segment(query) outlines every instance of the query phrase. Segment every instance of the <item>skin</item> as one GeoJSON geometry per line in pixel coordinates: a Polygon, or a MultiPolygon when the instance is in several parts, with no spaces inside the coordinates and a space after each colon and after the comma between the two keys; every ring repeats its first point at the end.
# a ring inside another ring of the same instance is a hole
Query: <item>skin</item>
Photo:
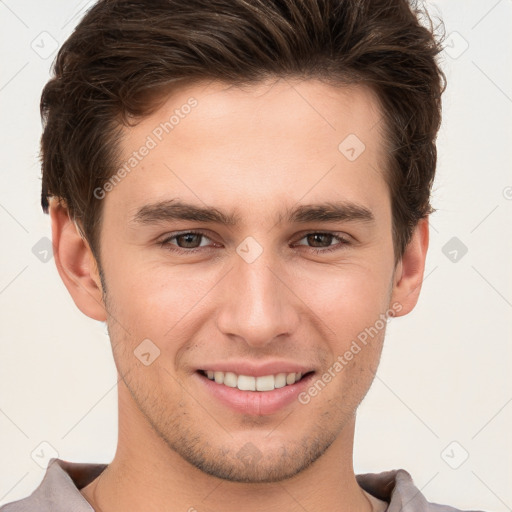
{"type": "Polygon", "coordinates": [[[115,458],[100,476],[80,492],[99,510],[109,512],[129,510],[208,511],[250,510],[367,511],[383,508],[383,503],[371,498],[356,484],[352,458],[356,410],[370,386],[379,362],[385,332],[384,328],[305,406],[297,400],[271,415],[253,415],[236,412],[214,399],[199,382],[196,370],[213,361],[287,361],[306,366],[320,377],[360,334],[395,304],[399,304],[398,316],[409,313],[416,304],[421,287],[428,244],[428,218],[421,219],[399,264],[394,261],[390,194],[384,178],[386,157],[379,104],[372,91],[362,86],[335,88],[319,81],[279,79],[241,88],[214,82],[184,86],[174,91],[157,111],[126,131],[121,147],[123,162],[145,142],[151,131],[193,96],[199,104],[128,174],[105,197],[100,239],[103,283],[88,243],[80,236],[63,203],[52,201],[51,214],[56,266],[77,307],[90,318],[107,322],[119,379],[119,438],[115,458]],[[146,225],[133,223],[133,216],[143,205],[174,198],[239,214],[240,223],[233,227],[210,222],[172,220],[146,225]],[[312,221],[305,224],[276,223],[279,215],[293,206],[344,200],[362,205],[373,213],[374,221],[312,221]],[[355,161],[350,161],[337,149],[341,141],[353,132],[367,147],[355,161]],[[160,356],[146,367],[133,352],[147,337],[160,349],[160,356]],[[256,260],[248,264],[235,250],[250,235],[264,250],[256,260]],[[201,230],[206,237],[173,239],[163,246],[158,242],[186,230],[201,230]],[[335,237],[313,241],[305,235],[321,232],[344,235],[350,243],[342,245],[335,237]],[[249,464],[237,454],[248,444],[257,455],[249,464]],[[338,250],[318,254],[313,251],[337,246],[338,250]],[[185,253],[199,246],[203,252],[185,253]]]}

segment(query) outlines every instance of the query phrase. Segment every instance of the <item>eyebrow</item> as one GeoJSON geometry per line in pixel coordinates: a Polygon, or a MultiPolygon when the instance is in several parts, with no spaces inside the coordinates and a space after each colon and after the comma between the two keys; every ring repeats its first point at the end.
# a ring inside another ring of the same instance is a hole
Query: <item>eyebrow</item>
{"type": "MultiPolygon", "coordinates": [[[[184,202],[177,199],[171,199],[142,206],[134,215],[131,222],[135,224],[147,225],[176,220],[183,220],[207,223],[215,223],[228,226],[235,226],[241,223],[241,217],[236,210],[229,212],[224,212],[214,207],[200,206],[184,202]]],[[[285,222],[292,224],[296,223],[301,224],[312,222],[343,222],[350,221],[373,222],[375,218],[371,210],[365,206],[349,201],[344,200],[324,203],[293,206],[288,208],[277,217],[276,225],[285,222]]]]}

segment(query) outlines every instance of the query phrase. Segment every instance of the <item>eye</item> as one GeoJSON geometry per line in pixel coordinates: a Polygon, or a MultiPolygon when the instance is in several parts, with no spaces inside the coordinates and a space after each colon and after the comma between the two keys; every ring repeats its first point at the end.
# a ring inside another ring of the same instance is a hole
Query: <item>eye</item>
{"type": "MultiPolygon", "coordinates": [[[[336,235],[332,233],[322,232],[316,232],[314,233],[309,233],[300,240],[307,240],[307,242],[313,244],[314,246],[309,248],[313,250],[313,252],[321,254],[322,253],[330,252],[341,249],[345,246],[350,244],[350,242],[347,238],[340,235],[336,235]],[[332,240],[340,242],[337,244],[331,245],[332,240]],[[319,245],[315,247],[315,244],[319,244],[319,245]],[[324,248],[321,248],[323,244],[324,248]]],[[[304,245],[303,243],[298,245],[304,245]]]]}
{"type": "Polygon", "coordinates": [[[195,252],[208,245],[200,242],[201,239],[210,240],[204,233],[196,231],[187,231],[170,236],[159,242],[159,245],[171,251],[180,252],[189,252],[187,253],[195,252]],[[170,241],[176,240],[176,244],[170,241]]]}
{"type": "MultiPolygon", "coordinates": [[[[194,253],[205,249],[210,249],[214,246],[203,242],[210,240],[205,234],[199,231],[187,231],[185,232],[177,233],[167,237],[158,243],[160,246],[170,251],[180,253],[194,253]]],[[[313,232],[306,235],[298,241],[306,240],[308,244],[313,244],[308,248],[318,254],[339,250],[350,243],[349,239],[339,234],[324,232],[313,232]],[[332,245],[332,241],[337,241],[337,244],[332,245]]],[[[297,245],[306,245],[300,243],[297,245]]]]}

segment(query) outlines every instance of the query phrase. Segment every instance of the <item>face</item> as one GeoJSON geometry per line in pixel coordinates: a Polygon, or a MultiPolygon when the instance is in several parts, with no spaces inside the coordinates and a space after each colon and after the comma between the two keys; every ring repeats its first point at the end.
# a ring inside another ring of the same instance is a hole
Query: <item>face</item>
{"type": "Polygon", "coordinates": [[[378,102],[370,90],[359,86],[336,88],[317,81],[276,81],[239,88],[216,82],[185,87],[174,92],[157,112],[126,131],[121,150],[124,169],[105,195],[100,241],[109,329],[115,360],[134,417],[156,431],[170,449],[204,472],[226,479],[250,482],[279,480],[298,473],[323,454],[353,419],[357,407],[370,386],[381,352],[386,317],[392,307],[394,262],[390,195],[384,177],[385,155],[380,131],[378,102]]]}

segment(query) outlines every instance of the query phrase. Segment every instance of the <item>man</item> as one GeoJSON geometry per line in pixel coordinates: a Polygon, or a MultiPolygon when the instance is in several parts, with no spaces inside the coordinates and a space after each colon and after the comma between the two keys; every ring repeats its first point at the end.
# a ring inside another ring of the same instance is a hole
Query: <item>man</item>
{"type": "Polygon", "coordinates": [[[429,196],[436,165],[435,140],[440,121],[440,99],[445,80],[435,61],[440,45],[404,0],[172,1],[101,0],[89,11],[59,52],[54,75],[43,91],[41,106],[45,127],[42,139],[43,184],[42,206],[51,216],[55,260],[61,277],[79,309],[94,320],[106,321],[119,377],[119,436],[116,454],[111,464],[80,464],[52,458],[43,482],[30,497],[1,507],[5,511],[214,511],[248,510],[431,511],[456,509],[429,504],[405,470],[355,476],[352,458],[356,411],[369,388],[378,366],[387,320],[411,312],[419,298],[428,243],[429,196]]]}

